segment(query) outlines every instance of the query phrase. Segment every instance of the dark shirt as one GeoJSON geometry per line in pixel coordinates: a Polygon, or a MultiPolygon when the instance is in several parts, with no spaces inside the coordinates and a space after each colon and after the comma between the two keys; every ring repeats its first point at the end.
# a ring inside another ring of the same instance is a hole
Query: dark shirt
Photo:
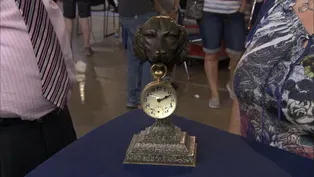
{"type": "Polygon", "coordinates": [[[119,15],[122,17],[132,17],[138,15],[142,15],[147,13],[154,12],[156,11],[154,7],[154,0],[120,0],[118,1],[119,7],[119,15]]]}

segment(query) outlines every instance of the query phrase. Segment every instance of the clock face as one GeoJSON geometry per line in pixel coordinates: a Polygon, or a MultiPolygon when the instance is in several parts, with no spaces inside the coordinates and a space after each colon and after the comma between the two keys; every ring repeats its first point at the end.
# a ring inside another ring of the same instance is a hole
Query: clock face
{"type": "Polygon", "coordinates": [[[145,113],[151,117],[158,119],[162,119],[170,116],[175,110],[177,101],[176,92],[172,87],[166,84],[157,84],[155,85],[151,85],[144,89],[141,96],[141,106],[145,113]]]}

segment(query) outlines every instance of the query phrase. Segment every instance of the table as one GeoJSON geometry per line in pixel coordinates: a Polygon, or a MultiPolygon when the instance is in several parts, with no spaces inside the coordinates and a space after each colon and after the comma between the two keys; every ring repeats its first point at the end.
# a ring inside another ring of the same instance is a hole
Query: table
{"type": "Polygon", "coordinates": [[[248,141],[241,137],[183,118],[176,116],[172,116],[173,123],[191,135],[196,135],[198,146],[197,163],[195,168],[181,167],[138,165],[126,165],[122,164],[126,150],[133,135],[148,126],[152,124],[154,120],[148,117],[140,110],[132,111],[120,116],[87,134],[49,159],[25,177],[293,177],[314,177],[314,161],[300,157],[284,151],[254,142],[248,141]]]}

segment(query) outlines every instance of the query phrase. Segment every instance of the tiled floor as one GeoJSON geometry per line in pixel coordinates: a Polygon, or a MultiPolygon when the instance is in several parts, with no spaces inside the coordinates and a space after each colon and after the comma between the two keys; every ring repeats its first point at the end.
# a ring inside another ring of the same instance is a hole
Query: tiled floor
{"type": "MultiPolygon", "coordinates": [[[[85,74],[79,75],[85,82],[85,88],[84,93],[85,99],[84,103],[81,102],[79,84],[74,88],[72,99],[69,106],[78,136],[81,136],[112,119],[128,111],[125,106],[126,92],[127,59],[123,48],[119,39],[112,37],[103,39],[101,34],[102,30],[101,17],[93,17],[93,33],[96,40],[92,46],[96,51],[94,56],[85,58],[80,51],[81,45],[81,41],[80,37],[76,37],[73,42],[74,52],[75,59],[84,61],[87,65],[85,74]]],[[[189,67],[191,77],[191,81],[188,82],[186,75],[182,66],[177,67],[175,78],[179,86],[178,92],[179,98],[178,107],[175,113],[181,116],[222,129],[226,130],[228,127],[232,101],[229,100],[228,93],[225,86],[228,81],[229,72],[226,63],[220,70],[220,83],[222,104],[222,108],[216,110],[208,108],[209,89],[206,83],[206,78],[203,69],[202,61],[195,61],[195,59],[189,67]],[[196,94],[200,96],[198,99],[193,96],[196,94]]]]}

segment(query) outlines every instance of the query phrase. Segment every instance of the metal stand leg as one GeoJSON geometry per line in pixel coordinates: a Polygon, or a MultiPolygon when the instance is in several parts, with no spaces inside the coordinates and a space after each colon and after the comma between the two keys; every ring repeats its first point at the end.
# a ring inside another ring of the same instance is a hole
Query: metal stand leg
{"type": "Polygon", "coordinates": [[[76,17],[76,22],[77,20],[76,25],[76,32],[77,36],[81,35],[81,32],[79,30],[80,26],[79,28],[79,19],[80,18],[76,17]]]}
{"type": "Polygon", "coordinates": [[[177,66],[175,65],[172,72],[171,77],[172,75],[172,81],[175,81],[176,75],[176,70],[177,66]]]}
{"type": "MultiPolygon", "coordinates": [[[[105,1],[104,5],[105,4],[104,19],[104,34],[103,32],[104,37],[108,37],[116,34],[116,30],[114,30],[114,32],[108,34],[109,14],[110,13],[109,10],[110,10],[108,5],[108,8],[105,7],[107,7],[106,5],[106,1],[105,1]]],[[[113,18],[114,24],[114,29],[115,27],[115,16],[113,16],[114,20],[113,18]]]]}
{"type": "MultiPolygon", "coordinates": [[[[187,79],[190,80],[190,75],[188,69],[187,62],[186,61],[182,64],[184,64],[185,71],[187,75],[187,79]]],[[[176,79],[176,74],[177,66],[175,65],[172,72],[171,77],[174,82],[176,79]]]]}
{"type": "Polygon", "coordinates": [[[108,36],[108,28],[109,24],[108,26],[109,21],[109,17],[108,13],[110,12],[108,12],[109,8],[105,13],[105,20],[106,18],[105,23],[105,37],[108,36]]]}
{"type": "Polygon", "coordinates": [[[185,71],[187,75],[188,80],[190,80],[190,75],[188,69],[187,62],[185,60],[183,64],[184,64],[185,71]]]}
{"type": "Polygon", "coordinates": [[[106,20],[106,4],[104,4],[104,9],[105,7],[104,12],[103,28],[103,36],[105,36],[106,20]]]}

